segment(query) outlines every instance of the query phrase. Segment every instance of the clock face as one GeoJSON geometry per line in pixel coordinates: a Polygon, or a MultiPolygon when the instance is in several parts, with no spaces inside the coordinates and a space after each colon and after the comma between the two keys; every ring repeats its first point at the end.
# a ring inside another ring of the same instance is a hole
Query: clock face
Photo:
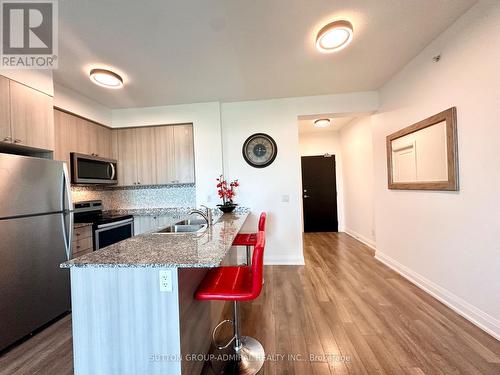
{"type": "Polygon", "coordinates": [[[242,150],[243,156],[247,163],[254,167],[258,168],[262,168],[266,167],[272,163],[275,159],[277,154],[277,147],[276,143],[273,138],[268,135],[262,133],[258,133],[249,137],[245,142],[242,150]]]}

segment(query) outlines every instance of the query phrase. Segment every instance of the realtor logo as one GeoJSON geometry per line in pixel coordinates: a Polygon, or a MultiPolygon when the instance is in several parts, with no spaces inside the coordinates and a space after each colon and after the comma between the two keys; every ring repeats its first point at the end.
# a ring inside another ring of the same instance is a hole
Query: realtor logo
{"type": "Polygon", "coordinates": [[[1,39],[0,64],[2,68],[25,69],[57,69],[57,0],[0,0],[1,8],[1,39]]]}

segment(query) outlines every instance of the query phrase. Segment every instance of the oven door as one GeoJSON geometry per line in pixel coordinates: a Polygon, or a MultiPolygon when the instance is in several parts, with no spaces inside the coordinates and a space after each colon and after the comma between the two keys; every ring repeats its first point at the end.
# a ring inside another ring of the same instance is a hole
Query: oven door
{"type": "Polygon", "coordinates": [[[94,230],[94,251],[98,250],[110,245],[132,237],[134,234],[134,220],[135,219],[132,218],[121,221],[98,225],[94,230]]]}
{"type": "Polygon", "coordinates": [[[109,159],[76,153],[71,153],[71,160],[72,182],[75,184],[117,184],[117,160],[109,159]]]}

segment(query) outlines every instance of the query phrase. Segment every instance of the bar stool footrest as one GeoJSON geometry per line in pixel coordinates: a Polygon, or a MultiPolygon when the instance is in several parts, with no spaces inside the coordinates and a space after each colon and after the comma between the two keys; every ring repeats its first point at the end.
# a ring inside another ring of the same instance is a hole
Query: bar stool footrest
{"type": "Polygon", "coordinates": [[[230,324],[234,326],[234,324],[233,320],[227,319],[222,321],[213,329],[212,334],[212,342],[217,349],[221,350],[225,349],[235,340],[236,336],[233,336],[226,344],[222,345],[221,344],[217,342],[216,337],[217,330],[223,325],[227,323],[232,323],[230,324]]]}

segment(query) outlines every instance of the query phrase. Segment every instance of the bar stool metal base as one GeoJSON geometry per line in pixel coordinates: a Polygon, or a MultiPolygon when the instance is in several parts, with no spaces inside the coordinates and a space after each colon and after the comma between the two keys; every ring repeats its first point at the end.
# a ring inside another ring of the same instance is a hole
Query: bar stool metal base
{"type": "Polygon", "coordinates": [[[239,360],[237,364],[239,370],[238,374],[253,375],[258,373],[262,367],[264,363],[265,357],[265,352],[263,347],[261,343],[255,339],[244,335],[241,339],[241,349],[236,352],[239,356],[239,360]]]}

